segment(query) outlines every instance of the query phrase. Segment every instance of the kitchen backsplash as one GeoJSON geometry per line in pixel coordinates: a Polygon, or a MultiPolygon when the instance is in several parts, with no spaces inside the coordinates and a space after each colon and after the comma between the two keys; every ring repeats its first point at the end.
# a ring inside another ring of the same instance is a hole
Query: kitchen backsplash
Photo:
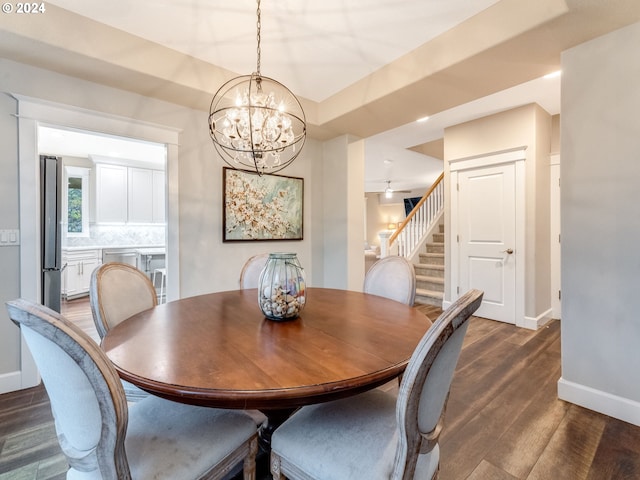
{"type": "Polygon", "coordinates": [[[136,226],[126,225],[90,225],[90,237],[68,237],[63,240],[63,245],[67,247],[96,246],[131,246],[138,245],[142,246],[165,245],[165,225],[142,225],[136,226]]]}

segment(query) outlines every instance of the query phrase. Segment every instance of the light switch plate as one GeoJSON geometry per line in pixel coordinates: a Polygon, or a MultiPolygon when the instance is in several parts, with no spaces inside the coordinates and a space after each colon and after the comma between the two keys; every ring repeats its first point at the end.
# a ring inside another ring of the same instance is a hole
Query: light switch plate
{"type": "Polygon", "coordinates": [[[20,231],[17,229],[0,229],[0,247],[5,246],[16,246],[20,245],[20,231]]]}

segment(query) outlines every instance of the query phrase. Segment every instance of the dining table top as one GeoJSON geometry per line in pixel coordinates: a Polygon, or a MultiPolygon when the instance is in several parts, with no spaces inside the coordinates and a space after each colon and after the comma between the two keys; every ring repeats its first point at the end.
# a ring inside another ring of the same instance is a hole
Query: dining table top
{"type": "Polygon", "coordinates": [[[162,304],[134,315],[109,330],[102,341],[102,347],[122,378],[156,395],[180,402],[213,407],[269,410],[303,406],[353,395],[386,383],[403,372],[415,348],[432,323],[429,318],[413,307],[382,297],[354,291],[324,288],[308,288],[306,306],[297,319],[282,321],[266,320],[259,307],[257,289],[237,290],[194,296],[162,304]]]}

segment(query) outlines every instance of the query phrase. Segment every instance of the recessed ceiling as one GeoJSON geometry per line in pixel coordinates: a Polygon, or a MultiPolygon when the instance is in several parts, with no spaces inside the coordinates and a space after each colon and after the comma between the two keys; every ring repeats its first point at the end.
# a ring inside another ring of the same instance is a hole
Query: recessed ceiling
{"type": "MultiPolygon", "coordinates": [[[[297,95],[320,102],[492,5],[499,0],[361,0],[349,2],[345,0],[266,0],[261,3],[261,73],[284,83],[297,95]]],[[[50,3],[105,24],[240,74],[250,74],[256,70],[256,2],[252,0],[125,0],[94,1],[82,0],[54,0],[50,3]]]]}
{"type": "MultiPolygon", "coordinates": [[[[399,2],[390,0],[362,0],[355,2],[340,0],[309,1],[299,0],[282,1],[266,0],[261,5],[262,73],[283,82],[298,95],[319,102],[335,94],[495,4],[498,0],[415,0],[399,2]]],[[[82,0],[52,0],[53,4],[110,26],[240,74],[250,73],[255,70],[256,52],[256,3],[252,0],[239,0],[232,3],[220,0],[136,0],[115,0],[105,3],[82,0]]],[[[538,82],[520,90],[518,99],[513,93],[494,97],[495,104],[478,103],[468,114],[464,106],[435,115],[423,124],[409,123],[366,140],[365,191],[376,191],[384,188],[384,181],[392,179],[398,188],[419,189],[430,185],[442,170],[442,161],[406,149],[441,136],[448,121],[463,121],[483,115],[484,108],[494,111],[525,103],[538,101],[537,97],[552,86],[538,82]],[[392,168],[381,163],[387,159],[394,159],[392,168]]],[[[550,102],[552,113],[559,111],[559,87],[552,92],[555,101],[550,102]]]]}

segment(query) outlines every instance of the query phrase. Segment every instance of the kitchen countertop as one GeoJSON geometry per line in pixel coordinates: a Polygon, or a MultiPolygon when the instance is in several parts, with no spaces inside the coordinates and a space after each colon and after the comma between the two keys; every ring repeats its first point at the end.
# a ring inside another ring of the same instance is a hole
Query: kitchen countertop
{"type": "Polygon", "coordinates": [[[64,251],[97,250],[97,249],[104,250],[113,250],[120,249],[137,250],[140,254],[144,249],[146,255],[148,251],[154,254],[164,253],[165,249],[165,245],[87,245],[85,246],[70,246],[62,247],[63,252],[64,251]]]}
{"type": "Polygon", "coordinates": [[[147,247],[145,248],[138,248],[136,249],[139,255],[164,255],[165,253],[165,247],[147,247]]]}

